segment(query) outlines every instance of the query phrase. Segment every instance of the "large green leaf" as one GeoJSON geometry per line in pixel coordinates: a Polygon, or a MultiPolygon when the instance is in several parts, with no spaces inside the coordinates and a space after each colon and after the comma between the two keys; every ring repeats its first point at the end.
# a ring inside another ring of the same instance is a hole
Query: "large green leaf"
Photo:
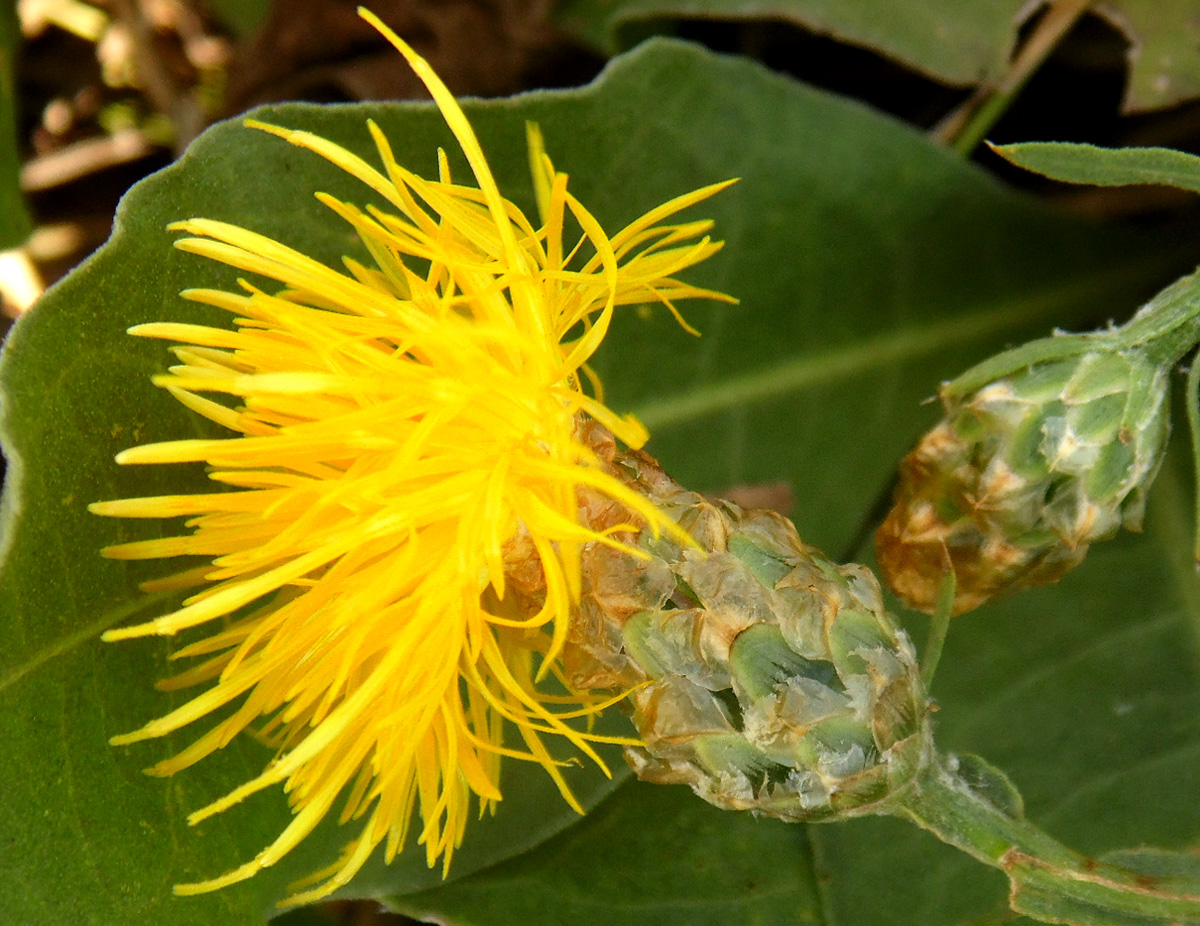
{"type": "Polygon", "coordinates": [[[6,5],[0,12],[0,250],[19,245],[30,233],[30,221],[25,209],[19,186],[19,156],[17,148],[17,99],[15,79],[15,61],[20,37],[16,17],[15,7],[6,5]]]}
{"type": "Polygon", "coordinates": [[[999,0],[995,2],[945,0],[917,3],[897,3],[886,0],[561,0],[557,14],[561,22],[598,47],[616,50],[638,31],[655,22],[690,19],[744,20],[761,18],[790,21],[818,33],[853,44],[865,46],[953,85],[974,85],[1001,75],[1015,39],[1016,19],[1023,5],[1022,0],[999,0]]]}
{"type": "MultiPolygon", "coordinates": [[[[919,403],[943,379],[1005,343],[1061,325],[1121,315],[1180,270],[1178,252],[1197,248],[1182,237],[1105,231],[1062,217],[1010,192],[914,132],[865,108],[679,43],[655,42],[618,61],[592,87],[468,106],[504,190],[531,208],[523,140],[525,119],[537,120],[576,193],[610,229],[679,192],[736,174],[743,181],[703,207],[728,243],[724,252],[689,278],[740,295],[740,306],[695,306],[688,315],[705,335],[693,340],[660,312],[626,312],[596,362],[614,407],[638,409],[656,434],[651,447],[684,482],[698,489],[787,478],[795,487],[803,536],[838,553],[852,545],[897,458],[934,414],[919,403]]],[[[5,559],[0,579],[0,779],[0,827],[6,847],[0,906],[13,921],[43,924],[242,924],[264,917],[290,881],[331,860],[345,837],[330,823],[276,869],[218,895],[174,900],[169,884],[218,873],[251,856],[277,834],[288,814],[281,794],[264,794],[192,830],[185,814],[258,772],[270,754],[248,739],[167,782],[137,772],[188,742],[186,737],[113,750],[106,740],[170,709],[178,699],[151,691],[151,681],[167,672],[164,643],[100,644],[97,635],[142,607],[134,583],[146,573],[97,558],[98,547],[156,529],[90,517],[84,506],[93,499],[189,490],[205,481],[186,467],[118,469],[111,455],[129,444],[199,433],[199,425],[147,382],[170,358],[162,345],[127,338],[123,329],[139,321],[206,317],[175,294],[186,286],[232,286],[235,272],[172,249],[165,224],[194,214],[244,224],[331,262],[358,246],[310,195],[316,189],[363,203],[371,195],[313,155],[232,122],[206,132],[178,164],[139,185],[123,202],[113,239],[17,324],[0,365],[4,446],[11,465],[3,503],[5,559]]],[[[506,769],[506,798],[496,818],[472,825],[453,872],[466,892],[480,889],[471,873],[539,843],[576,820],[537,769],[506,769]]],[[[435,146],[451,144],[436,112],[426,105],[325,107],[292,105],[258,111],[256,118],[318,133],[369,155],[365,118],[377,119],[404,164],[436,172],[435,146]]],[[[390,869],[378,862],[346,891],[351,896],[403,895],[438,883],[411,846],[390,869]]],[[[714,857],[749,839],[744,819],[697,812],[696,856],[714,857]]],[[[648,883],[672,884],[685,857],[668,845],[639,861],[648,883]]],[[[803,867],[800,829],[779,839],[769,865],[803,867]]],[[[612,786],[592,769],[569,770],[589,804],[612,786]]],[[[825,871],[821,896],[833,896],[858,876],[853,866],[825,871]]],[[[649,828],[653,815],[616,803],[606,819],[649,828]]],[[[571,832],[564,835],[592,867],[605,863],[571,832]]],[[[792,910],[811,906],[811,892],[801,884],[786,902],[792,910]]],[[[1083,677],[1093,700],[1104,698],[1110,678],[1083,677]]],[[[602,905],[614,889],[600,874],[588,880],[602,905]]],[[[690,897],[675,893],[657,909],[689,911],[690,897]]],[[[553,883],[516,879],[522,890],[555,890],[553,883]]],[[[453,885],[422,895],[429,904],[453,895],[453,885]]],[[[621,801],[644,801],[647,789],[621,790],[621,801]]],[[[638,845],[655,845],[651,830],[638,829],[638,845]]],[[[929,847],[918,841],[908,862],[923,858],[929,847]]],[[[1081,752],[1064,761],[1068,769],[1089,761],[1081,752]]],[[[1122,616],[1087,598],[1111,622],[1122,616]]]]}
{"type": "Polygon", "coordinates": [[[630,782],[576,827],[529,853],[447,888],[439,888],[394,900],[392,905],[411,916],[466,926],[497,923],[552,924],[602,923],[606,926],[644,926],[648,924],[677,924],[691,926],[756,926],[776,923],[797,926],[824,923],[807,829],[741,814],[726,814],[696,799],[688,789],[630,782]],[[669,854],[669,868],[661,862],[669,854]]]}
{"type": "MultiPolygon", "coordinates": [[[[848,43],[867,47],[943,82],[958,86],[993,82],[1004,72],[1022,24],[1041,5],[1019,0],[924,0],[918,3],[889,0],[561,0],[560,21],[600,48],[615,50],[659,22],[686,19],[783,19],[848,43]]],[[[1129,69],[1124,108],[1132,112],[1168,107],[1200,95],[1200,50],[1195,0],[1108,0],[1094,10],[1124,35],[1130,46],[1129,69]]]]}

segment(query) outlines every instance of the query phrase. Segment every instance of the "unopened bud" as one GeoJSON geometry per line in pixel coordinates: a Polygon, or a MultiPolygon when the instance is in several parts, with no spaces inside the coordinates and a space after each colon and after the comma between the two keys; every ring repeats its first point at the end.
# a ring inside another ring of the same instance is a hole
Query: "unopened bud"
{"type": "Polygon", "coordinates": [[[957,584],[954,613],[967,611],[1008,590],[1053,582],[1082,561],[1091,543],[1112,537],[1120,527],[1140,530],[1146,491],[1161,464],[1169,432],[1169,366],[1138,349],[1096,350],[1027,366],[962,396],[943,396],[946,415],[903,462],[893,508],[876,533],[879,568],[895,593],[911,607],[932,613],[946,566],[953,566],[957,584]]]}

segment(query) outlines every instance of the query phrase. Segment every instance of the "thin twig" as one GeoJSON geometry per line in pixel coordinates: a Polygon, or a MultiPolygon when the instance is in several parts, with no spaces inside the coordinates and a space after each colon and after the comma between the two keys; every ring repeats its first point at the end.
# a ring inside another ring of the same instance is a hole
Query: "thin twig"
{"type": "Polygon", "coordinates": [[[175,148],[178,155],[203,129],[206,121],[204,113],[191,92],[178,84],[160,59],[156,49],[153,27],[142,11],[139,0],[112,0],[114,13],[128,28],[133,41],[134,64],[143,90],[156,109],[169,117],[175,130],[175,148]]]}
{"type": "Polygon", "coordinates": [[[20,173],[20,187],[25,192],[34,192],[60,186],[117,165],[140,159],[156,150],[156,146],[139,130],[123,130],[110,136],[82,141],[34,158],[22,166],[20,173]]]}
{"type": "Polygon", "coordinates": [[[0,303],[6,316],[15,317],[29,309],[45,289],[45,285],[26,248],[19,248],[0,252],[0,303]]]}
{"type": "Polygon", "coordinates": [[[937,604],[931,619],[929,635],[921,661],[921,676],[926,689],[930,689],[945,644],[953,612],[957,589],[956,574],[948,554],[945,557],[945,570],[939,590],[937,604]]]}
{"type": "Polygon", "coordinates": [[[1008,108],[1027,82],[1090,5],[1093,0],[1055,0],[998,83],[992,86],[982,86],[962,105],[938,124],[930,133],[934,139],[948,144],[965,157],[969,155],[1008,108]]]}

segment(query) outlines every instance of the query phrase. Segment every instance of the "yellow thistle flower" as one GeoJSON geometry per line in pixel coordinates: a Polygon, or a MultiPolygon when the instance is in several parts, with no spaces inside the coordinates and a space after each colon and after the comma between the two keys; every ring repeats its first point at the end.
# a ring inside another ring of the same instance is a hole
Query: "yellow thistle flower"
{"type": "Polygon", "coordinates": [[[499,762],[504,755],[539,762],[578,811],[548,742],[557,736],[602,766],[591,744],[615,741],[568,722],[593,716],[613,701],[569,688],[558,660],[581,589],[580,551],[593,542],[624,548],[611,529],[593,529],[580,515],[577,492],[603,493],[656,530],[682,533],[672,521],[606,471],[584,439],[589,418],[637,448],[648,436],[636,420],[618,416],[581,388],[586,362],[603,340],[616,305],[699,297],[729,299],[672,278],[721,247],[704,235],[712,223],[660,224],[726,185],[709,186],[665,203],[609,238],[545,157],[537,127],[529,127],[530,158],[541,221],[539,228],[501,194],[463,111],[426,62],[374,17],[363,12],[423,78],[471,166],[478,187],[454,184],[443,152],[438,181],[424,180],[397,164],[381,131],[368,122],[384,171],[314,134],[249,123],[320,155],[367,185],[396,211],[365,210],[320,193],[317,198],[355,229],[376,264],[369,268],[347,258],[341,273],[255,232],[205,218],[179,222],[177,248],[277,281],[285,288],[271,294],[242,281],[242,292],[188,290],[183,297],[233,313],[233,329],[169,323],[139,324],[131,334],[174,341],[179,364],[153,380],[190,409],[238,434],[224,439],[173,441],[131,448],[116,457],[120,464],[206,463],[221,492],[98,502],[96,514],[130,518],[187,518],[185,535],[109,546],[104,555],[127,560],[204,555],[212,564],[147,585],[151,588],[201,588],[172,613],[103,635],[118,640],[216,624],[210,636],[182,647],[171,658],[201,657],[201,662],[159,685],[167,690],[210,683],[181,708],[111,741],[118,746],[171,733],[229,705],[235,708],[183,751],[148,771],[171,776],[250,729],[278,750],[262,774],[188,817],[195,824],[272,785],[283,784],[295,816],[274,844],[224,876],[175,888],[190,895],[248,879],[296,847],[341,798],[340,822],[366,818],[338,861],[285,904],[311,903],[347,883],[382,842],[388,862],[405,844],[415,807],[428,863],[449,862],[464,833],[472,793],[483,813],[501,798],[499,762]],[[502,743],[506,720],[521,734],[523,750],[502,743]],[[563,239],[572,220],[582,232],[570,246],[563,239]],[[200,396],[202,392],[236,397],[236,406],[200,396]]]}

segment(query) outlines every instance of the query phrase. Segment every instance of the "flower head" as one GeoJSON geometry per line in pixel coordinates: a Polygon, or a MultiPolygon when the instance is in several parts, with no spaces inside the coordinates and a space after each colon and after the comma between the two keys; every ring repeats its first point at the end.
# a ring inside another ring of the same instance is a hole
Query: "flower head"
{"type": "Polygon", "coordinates": [[[364,13],[404,55],[428,87],[465,154],[478,186],[455,184],[443,154],[438,181],[424,180],[397,164],[379,128],[368,124],[384,170],[316,135],[250,123],[330,160],[384,198],[393,212],[317,197],[356,230],[375,266],[346,259],[343,273],[252,231],[204,218],[180,222],[178,248],[283,284],[273,293],[241,281],[241,291],[190,290],[182,296],[232,313],[233,328],[166,323],[139,325],[130,333],[174,341],[178,365],[153,380],[192,410],[235,433],[231,437],[136,446],[117,456],[120,464],[205,463],[221,492],[97,502],[91,510],[110,517],[187,518],[182,535],[110,546],[104,555],[122,560],[201,555],[212,562],[149,585],[196,589],[177,610],[148,622],[107,632],[108,641],[211,626],[210,635],[177,649],[172,658],[199,660],[161,687],[208,686],[183,706],[112,742],[120,745],[165,735],[228,708],[193,744],[149,771],[170,776],[251,730],[278,750],[262,774],[189,817],[195,823],[277,783],[287,791],[295,817],[278,839],[249,862],[218,878],[177,888],[182,894],[212,890],[250,877],[291,851],[340,802],[340,822],[362,821],[340,860],[287,903],[310,902],[347,883],[381,842],[389,860],[405,845],[415,815],[429,864],[449,862],[462,838],[473,793],[482,811],[501,799],[500,759],[509,755],[539,762],[574,807],[554,744],[562,740],[599,763],[591,743],[607,739],[569,722],[594,714],[611,702],[569,686],[558,660],[581,589],[580,552],[589,543],[624,548],[618,533],[644,526],[681,537],[682,529],[604,468],[586,437],[595,421],[634,448],[647,438],[639,422],[608,410],[587,367],[619,305],[720,295],[679,282],[673,275],[715,253],[706,222],[664,225],[662,220],[724,187],[712,185],[665,203],[609,238],[546,157],[535,126],[528,133],[540,224],[502,197],[466,117],[425,61],[369,14],[364,13]],[[580,515],[578,492],[610,497],[642,523],[594,528],[580,515]],[[504,744],[505,722],[517,729],[521,744],[504,744]]]}
{"type": "Polygon", "coordinates": [[[644,742],[626,747],[626,758],[642,781],[685,785],[714,806],[799,822],[814,822],[889,811],[933,758],[928,697],[911,643],[885,609],[877,578],[861,564],[838,565],[800,539],[793,523],[771,511],[746,511],[729,502],[711,502],[674,482],[645,452],[621,451],[612,454],[626,481],[687,529],[704,556],[671,536],[657,536],[647,527],[630,539],[646,556],[639,564],[609,547],[594,545],[585,552],[585,592],[578,620],[573,623],[565,661],[570,680],[587,686],[631,689],[632,720],[644,742]]]}
{"type": "Polygon", "coordinates": [[[1163,459],[1169,433],[1169,367],[1143,349],[1098,349],[1033,364],[985,383],[963,396],[944,390],[945,417],[903,461],[893,507],[875,535],[879,567],[894,592],[912,608],[933,612],[946,563],[956,575],[955,614],[972,610],[996,596],[1018,589],[1055,582],[1083,560],[1091,544],[1112,537],[1122,526],[1136,531],[1141,527],[1146,493],[1163,459]]]}

